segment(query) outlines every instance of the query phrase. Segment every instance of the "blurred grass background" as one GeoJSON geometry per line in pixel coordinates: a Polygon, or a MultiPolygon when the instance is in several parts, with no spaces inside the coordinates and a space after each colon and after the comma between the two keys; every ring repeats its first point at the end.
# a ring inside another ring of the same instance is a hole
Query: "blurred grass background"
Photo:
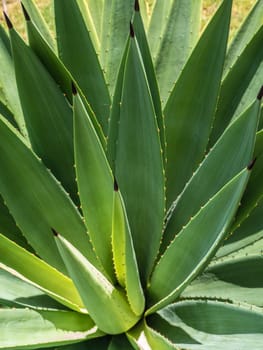
{"type": "MultiPolygon", "coordinates": [[[[233,5],[231,27],[231,31],[230,35],[233,36],[236,31],[251,8],[255,4],[256,0],[233,0],[233,5]]],[[[20,2],[19,0],[4,0],[7,4],[7,10],[10,17],[15,27],[19,32],[24,33],[25,31],[23,17],[21,13],[20,2]]],[[[203,0],[202,25],[203,27],[207,21],[211,16],[214,12],[222,0],[203,0]]],[[[39,7],[43,15],[47,22],[53,26],[51,22],[51,5],[50,7],[51,0],[34,0],[39,7]]],[[[3,23],[2,11],[1,10],[0,22],[3,23]]],[[[3,0],[0,0],[1,8],[2,6],[3,0]]]]}

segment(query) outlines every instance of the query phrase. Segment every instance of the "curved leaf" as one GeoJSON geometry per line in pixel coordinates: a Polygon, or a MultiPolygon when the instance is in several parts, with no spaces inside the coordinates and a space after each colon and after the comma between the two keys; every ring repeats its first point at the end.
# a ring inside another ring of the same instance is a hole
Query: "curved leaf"
{"type": "Polygon", "coordinates": [[[78,294],[74,285],[70,279],[56,270],[34,255],[30,253],[5,237],[0,234],[0,243],[1,241],[0,250],[1,254],[0,255],[1,268],[22,279],[32,284],[63,304],[77,311],[86,312],[86,311],[78,294]]]}
{"type": "Polygon", "coordinates": [[[71,241],[96,266],[100,266],[93,251],[81,216],[67,194],[52,175],[30,149],[24,144],[23,140],[16,131],[4,120],[0,118],[0,159],[1,167],[0,192],[3,197],[8,208],[15,221],[30,244],[38,255],[60,271],[65,272],[65,268],[54,241],[51,229],[51,227],[61,232],[71,241]]]}
{"type": "Polygon", "coordinates": [[[89,316],[78,313],[65,311],[40,311],[25,309],[0,309],[0,349],[36,349],[40,347],[47,346],[68,344],[95,337],[102,336],[103,334],[94,323],[89,316]]]}
{"type": "Polygon", "coordinates": [[[211,197],[228,181],[251,162],[252,158],[256,132],[258,123],[260,107],[260,102],[256,99],[253,104],[237,119],[232,123],[229,126],[215,145],[209,152],[197,170],[193,175],[178,198],[172,205],[167,215],[167,222],[162,243],[163,251],[180,230],[196,213],[207,200],[211,197]]]}
{"type": "MultiPolygon", "coordinates": [[[[244,251],[227,258],[221,260],[207,269],[203,275],[195,281],[183,292],[182,297],[185,298],[198,298],[232,300],[236,302],[243,302],[261,307],[263,306],[263,284],[262,271],[263,265],[262,252],[260,252],[260,247],[258,247],[258,254],[249,254],[244,251]]],[[[260,243],[262,248],[262,240],[260,243]]]]}
{"type": "Polygon", "coordinates": [[[13,114],[16,122],[23,136],[27,137],[27,130],[26,130],[24,118],[20,102],[16,84],[14,66],[13,60],[11,56],[11,48],[9,39],[2,26],[0,24],[0,66],[6,68],[0,70],[0,88],[5,98],[5,102],[6,106],[13,114]]]}
{"type": "Polygon", "coordinates": [[[164,111],[167,148],[167,163],[166,167],[167,187],[166,193],[167,199],[167,208],[175,200],[204,157],[211,129],[220,86],[226,49],[231,11],[232,1],[225,0],[220,7],[210,22],[188,60],[177,81],[166,104],[164,111]]]}
{"type": "Polygon", "coordinates": [[[14,307],[28,307],[32,309],[53,310],[65,309],[65,307],[57,302],[42,291],[33,285],[28,283],[25,281],[20,279],[11,273],[0,268],[0,302],[2,305],[14,307]]]}
{"type": "Polygon", "coordinates": [[[185,63],[197,40],[199,34],[201,15],[201,0],[167,0],[165,1],[156,1],[148,28],[148,37],[160,90],[161,94],[161,101],[165,104],[176,81],[185,63]]]}
{"type": "Polygon", "coordinates": [[[112,261],[113,257],[112,252],[111,238],[113,201],[113,176],[103,149],[79,95],[74,95],[73,100],[74,128],[74,145],[77,181],[81,203],[86,225],[88,229],[89,235],[95,250],[105,270],[109,275],[113,282],[115,279],[112,261]]]}
{"type": "Polygon", "coordinates": [[[74,0],[69,0],[65,2],[64,0],[54,0],[55,10],[55,14],[57,38],[59,55],[62,61],[72,74],[91,106],[103,130],[105,135],[107,135],[108,129],[109,109],[111,104],[109,94],[100,65],[87,28],[79,8],[78,3],[74,0]]]}
{"type": "Polygon", "coordinates": [[[135,250],[142,283],[145,285],[152,268],[160,243],[162,231],[164,212],[164,180],[163,165],[160,142],[153,103],[138,45],[135,38],[131,37],[128,45],[126,62],[124,71],[120,112],[117,136],[118,148],[116,149],[115,168],[114,172],[121,192],[123,197],[131,230],[135,250]],[[151,240],[149,245],[149,235],[151,240]]]}
{"type": "Polygon", "coordinates": [[[194,349],[198,350],[215,349],[221,350],[225,349],[229,350],[238,349],[246,350],[249,348],[260,350],[263,338],[263,314],[262,309],[255,307],[251,309],[245,306],[214,301],[192,300],[176,303],[158,312],[161,317],[172,326],[179,327],[198,343],[194,345],[192,341],[176,344],[181,348],[194,349]]]}
{"type": "Polygon", "coordinates": [[[148,291],[148,307],[151,307],[146,313],[152,313],[176,299],[194,277],[199,274],[201,270],[205,268],[215,251],[226,235],[227,229],[238,207],[239,202],[246,185],[250,171],[245,169],[230,181],[213,197],[204,206],[180,232],[161,257],[152,274],[148,291]]]}
{"type": "Polygon", "coordinates": [[[33,149],[63,185],[77,203],[77,193],[74,170],[73,166],[74,162],[72,136],[73,132],[72,127],[72,111],[67,101],[56,83],[52,78],[31,49],[27,46],[15,31],[14,29],[10,29],[10,34],[12,46],[17,84],[21,103],[23,110],[28,133],[33,149]]]}
{"type": "Polygon", "coordinates": [[[92,318],[101,330],[109,334],[117,334],[122,333],[131,328],[138,320],[140,318],[133,313],[127,300],[124,291],[116,287],[100,272],[74,247],[69,242],[59,235],[57,235],[56,240],[57,245],[72,278],[88,311],[92,318]]]}

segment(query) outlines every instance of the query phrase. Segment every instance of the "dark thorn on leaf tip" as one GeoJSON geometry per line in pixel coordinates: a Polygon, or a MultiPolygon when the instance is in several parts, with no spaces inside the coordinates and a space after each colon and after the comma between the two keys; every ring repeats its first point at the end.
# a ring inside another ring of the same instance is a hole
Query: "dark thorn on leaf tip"
{"type": "Polygon", "coordinates": [[[117,181],[115,177],[114,178],[114,190],[116,193],[119,189],[117,181]]]}
{"type": "Polygon", "coordinates": [[[130,35],[133,39],[135,35],[133,26],[131,22],[130,23],[130,35]]]}
{"type": "Polygon", "coordinates": [[[72,81],[71,85],[72,83],[72,91],[73,95],[77,95],[77,89],[73,81],[72,81]]]}
{"type": "Polygon", "coordinates": [[[253,168],[255,163],[256,163],[257,157],[255,157],[247,167],[247,171],[248,169],[249,171],[253,169],[251,168],[253,168]]]}
{"type": "Polygon", "coordinates": [[[29,15],[27,11],[22,2],[21,1],[21,5],[23,13],[24,16],[26,21],[30,21],[31,20],[29,15]]]}
{"type": "Polygon", "coordinates": [[[135,0],[134,9],[135,11],[139,12],[140,11],[139,0],[135,0]]]}
{"type": "Polygon", "coordinates": [[[53,232],[54,236],[58,237],[58,233],[55,229],[51,228],[52,232],[53,232]]]}
{"type": "Polygon", "coordinates": [[[263,98],[263,84],[257,96],[257,99],[260,100],[263,98]]]}
{"type": "Polygon", "coordinates": [[[5,11],[3,12],[6,23],[8,28],[11,29],[13,28],[12,22],[10,20],[8,16],[5,11]]]}

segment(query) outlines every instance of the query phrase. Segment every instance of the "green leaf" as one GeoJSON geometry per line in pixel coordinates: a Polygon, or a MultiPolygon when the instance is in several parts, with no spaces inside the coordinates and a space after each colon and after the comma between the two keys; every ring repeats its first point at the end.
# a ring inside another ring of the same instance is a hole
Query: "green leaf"
{"type": "Polygon", "coordinates": [[[143,291],[141,285],[135,253],[131,233],[122,197],[117,188],[115,188],[113,210],[112,238],[113,258],[116,274],[119,282],[122,287],[126,289],[127,297],[133,311],[137,315],[142,315],[145,305],[145,301],[143,291]]]}
{"type": "Polygon", "coordinates": [[[257,133],[255,148],[254,153],[254,159],[256,160],[255,165],[252,173],[242,200],[241,206],[238,212],[234,225],[235,228],[243,221],[258,204],[263,198],[263,185],[261,180],[263,176],[263,130],[257,133]]]}
{"type": "Polygon", "coordinates": [[[226,255],[228,255],[240,249],[250,245],[257,241],[263,237],[263,224],[262,220],[263,210],[263,197],[260,202],[256,206],[248,215],[248,217],[244,219],[241,224],[236,226],[234,230],[233,226],[231,234],[228,238],[224,243],[224,244],[219,250],[216,255],[216,259],[226,255]]]}
{"type": "Polygon", "coordinates": [[[88,1],[82,0],[77,0],[78,5],[80,9],[82,15],[85,21],[85,23],[89,31],[90,36],[95,50],[98,54],[100,51],[100,35],[102,24],[102,20],[101,11],[103,8],[104,4],[104,0],[91,0],[87,2],[88,1]]]}
{"type": "Polygon", "coordinates": [[[52,310],[57,310],[65,308],[62,304],[60,304],[46,294],[38,288],[33,285],[26,282],[20,279],[14,275],[0,268],[0,303],[7,306],[14,307],[28,307],[33,309],[52,310]]]}
{"type": "Polygon", "coordinates": [[[151,18],[148,30],[149,43],[153,58],[158,82],[160,87],[162,102],[165,104],[169,96],[174,84],[178,77],[184,65],[198,38],[200,26],[201,14],[201,0],[167,0],[165,1],[156,1],[151,18]]]}
{"type": "Polygon", "coordinates": [[[146,75],[151,93],[152,99],[154,105],[157,122],[160,135],[160,139],[162,150],[164,154],[165,159],[165,140],[164,121],[158,85],[152,60],[151,54],[147,40],[147,37],[144,29],[144,25],[141,17],[140,8],[136,8],[133,19],[133,24],[134,30],[144,65],[146,75]]]}
{"type": "Polygon", "coordinates": [[[77,203],[77,192],[75,179],[73,154],[72,129],[72,111],[64,96],[54,80],[50,76],[44,67],[30,48],[26,46],[14,29],[10,29],[10,34],[14,59],[16,77],[19,95],[25,118],[26,125],[28,133],[33,149],[63,185],[77,203]]]}
{"type": "Polygon", "coordinates": [[[262,272],[263,265],[262,252],[260,252],[260,245],[262,248],[262,240],[258,246],[258,252],[253,254],[248,254],[245,250],[241,251],[237,254],[222,259],[208,267],[203,275],[192,283],[182,294],[183,298],[212,298],[228,300],[232,300],[236,302],[243,302],[261,307],[263,306],[263,280],[261,270],[262,272]]]}
{"type": "Polygon", "coordinates": [[[256,99],[253,104],[237,119],[228,127],[218,141],[210,151],[191,178],[180,195],[172,205],[167,215],[167,222],[163,238],[162,251],[167,247],[170,242],[181,229],[196,213],[206,202],[211,197],[234,176],[242,169],[251,162],[253,155],[253,150],[255,142],[255,137],[258,123],[260,107],[260,102],[256,99]]]}
{"type": "MultiPolygon", "coordinates": [[[[261,63],[263,58],[263,48],[261,44],[263,37],[263,26],[255,33],[252,39],[243,51],[228,74],[225,77],[222,83],[220,94],[218,101],[212,132],[210,138],[210,145],[213,145],[220,136],[230,121],[239,105],[241,98],[245,94],[261,63]]],[[[254,97],[255,98],[258,92],[258,83],[257,82],[253,85],[254,97]]],[[[247,104],[250,99],[244,102],[247,104]]]]}
{"type": "Polygon", "coordinates": [[[115,334],[122,333],[131,328],[140,319],[132,311],[126,298],[124,291],[116,287],[98,270],[73,246],[65,239],[59,235],[56,238],[56,242],[69,272],[90,315],[100,329],[109,334],[115,334]]]}
{"type": "Polygon", "coordinates": [[[167,208],[176,199],[204,156],[212,125],[221,80],[228,35],[232,1],[225,0],[220,7],[210,22],[192,53],[180,75],[168,100],[164,110],[167,147],[167,164],[166,168],[167,184],[167,208]]]}
{"type": "Polygon", "coordinates": [[[13,60],[11,56],[10,47],[10,43],[8,38],[2,26],[0,24],[0,66],[6,68],[0,70],[0,88],[4,94],[6,107],[13,113],[16,122],[22,134],[26,137],[27,135],[23,113],[22,111],[16,84],[14,68],[13,60]]]}
{"type": "Polygon", "coordinates": [[[85,309],[73,283],[69,278],[59,272],[43,261],[0,234],[0,256],[1,268],[39,288],[54,299],[75,310],[85,312],[85,309]]]}
{"type": "Polygon", "coordinates": [[[51,230],[53,228],[62,233],[96,266],[100,266],[92,249],[83,220],[77,209],[63,189],[52,175],[30,149],[26,146],[16,130],[9,126],[5,120],[0,118],[0,159],[1,167],[0,192],[12,216],[29,243],[34,249],[38,255],[60,271],[65,272],[64,264],[58,252],[51,230]]]}
{"type": "Polygon", "coordinates": [[[115,87],[116,77],[116,72],[118,71],[121,60],[129,32],[129,25],[132,15],[132,11],[134,3],[134,0],[127,0],[123,1],[115,0],[104,0],[104,5],[102,15],[101,45],[100,59],[108,85],[111,96],[112,95],[115,87]]]}
{"type": "Polygon", "coordinates": [[[121,101],[118,130],[115,130],[117,137],[118,147],[116,151],[114,172],[121,192],[123,197],[131,230],[135,250],[142,283],[145,284],[151,271],[160,243],[162,231],[164,212],[164,182],[163,165],[160,142],[154,108],[151,95],[136,38],[131,37],[128,44],[126,61],[123,78],[122,94],[121,101]],[[152,237],[150,243],[148,237],[152,237]]]}
{"type": "Polygon", "coordinates": [[[90,117],[102,144],[105,149],[106,142],[102,130],[95,116],[81,90],[69,71],[66,68],[62,62],[55,53],[45,40],[41,35],[41,34],[30,19],[27,19],[27,29],[29,40],[30,46],[35,53],[56,82],[59,86],[62,91],[66,94],[68,100],[72,105],[72,80],[78,88],[85,104],[85,107],[90,117]]]}
{"type": "Polygon", "coordinates": [[[185,287],[199,274],[201,270],[205,268],[218,246],[225,237],[229,225],[238,207],[239,202],[246,185],[250,171],[245,169],[230,181],[214,196],[201,209],[178,234],[164,253],[158,262],[152,274],[148,290],[148,299],[150,308],[146,313],[152,313],[171,302],[175,300],[185,287]]]}
{"type": "Polygon", "coordinates": [[[59,56],[62,61],[72,74],[86,97],[99,122],[100,123],[105,135],[107,134],[110,103],[110,99],[108,91],[101,68],[88,31],[76,0],[69,0],[66,2],[62,0],[54,0],[55,10],[56,27],[59,56]]]}
{"type": "Polygon", "coordinates": [[[82,209],[89,235],[97,255],[112,281],[116,280],[115,279],[112,261],[113,258],[111,240],[113,200],[113,176],[103,149],[89,117],[86,111],[79,95],[75,95],[73,99],[74,127],[74,139],[75,157],[77,181],[82,209]]]}
{"type": "Polygon", "coordinates": [[[4,202],[2,197],[0,195],[0,233],[2,234],[19,245],[25,248],[30,251],[33,251],[32,247],[29,245],[22,233],[19,229],[4,202]]]}
{"type": "Polygon", "coordinates": [[[23,5],[32,20],[37,27],[41,34],[45,39],[48,43],[52,49],[56,50],[56,46],[54,38],[52,34],[51,33],[50,29],[47,24],[38,8],[34,2],[35,1],[29,0],[22,0],[23,5]]]}
{"type": "Polygon", "coordinates": [[[146,322],[142,322],[137,325],[137,326],[127,333],[127,336],[131,344],[132,344],[135,349],[140,350],[140,349],[147,350],[155,349],[162,350],[171,350],[176,349],[170,341],[166,338],[162,336],[162,335],[151,328],[147,326],[146,322]]]}
{"type": "Polygon", "coordinates": [[[131,345],[127,339],[125,335],[120,335],[118,336],[114,336],[111,341],[107,349],[108,350],[119,350],[123,349],[128,350],[132,350],[134,349],[131,345]]]}
{"type": "Polygon", "coordinates": [[[211,350],[216,349],[221,350],[225,349],[230,350],[237,349],[246,350],[250,348],[260,350],[262,345],[263,337],[263,316],[262,309],[254,307],[250,308],[246,306],[214,301],[190,300],[177,303],[169,306],[158,313],[169,325],[180,328],[201,345],[199,345],[190,340],[189,342],[175,344],[181,348],[201,350],[211,350]]]}
{"type": "Polygon", "coordinates": [[[103,334],[93,322],[89,316],[78,313],[65,311],[40,311],[25,309],[0,309],[0,349],[38,349],[39,347],[60,345],[73,343],[90,338],[102,336],[103,334]]]}
{"type": "Polygon", "coordinates": [[[263,11],[262,0],[257,0],[249,13],[240,27],[237,33],[234,37],[228,49],[225,61],[224,72],[227,74],[231,69],[234,65],[239,56],[240,56],[255,34],[263,24],[262,18],[263,16],[263,11]]]}

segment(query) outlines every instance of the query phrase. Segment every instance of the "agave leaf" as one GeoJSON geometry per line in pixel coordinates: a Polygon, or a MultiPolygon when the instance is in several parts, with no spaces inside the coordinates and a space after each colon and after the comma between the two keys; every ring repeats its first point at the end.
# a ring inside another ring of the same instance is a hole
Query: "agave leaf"
{"type": "Polygon", "coordinates": [[[0,235],[0,243],[1,241],[0,250],[1,254],[0,255],[1,268],[36,286],[56,300],[69,307],[75,310],[85,312],[85,309],[73,283],[69,278],[59,272],[31,253],[11,241],[1,234],[0,235]]]}
{"type": "Polygon", "coordinates": [[[135,37],[131,37],[127,49],[127,55],[123,78],[122,94],[119,119],[118,130],[116,130],[118,146],[115,158],[115,175],[121,192],[123,196],[124,201],[130,226],[139,269],[143,284],[145,284],[151,271],[159,247],[162,231],[164,211],[164,181],[163,166],[160,142],[154,108],[152,101],[151,95],[139,50],[135,37]],[[151,237],[150,243],[148,237],[151,237]]]}
{"type": "Polygon", "coordinates": [[[113,257],[112,252],[111,237],[113,201],[113,176],[103,149],[89,117],[86,111],[79,95],[75,95],[73,99],[74,127],[74,143],[76,170],[77,180],[82,209],[89,235],[98,257],[113,282],[115,279],[112,261],[113,257]]]}
{"type": "Polygon", "coordinates": [[[115,0],[104,0],[104,4],[102,18],[101,45],[100,59],[108,85],[111,96],[114,90],[116,79],[116,72],[118,71],[122,56],[125,46],[129,31],[129,23],[131,19],[134,0],[127,0],[123,1],[115,0]]]}
{"type": "Polygon", "coordinates": [[[238,349],[246,350],[249,348],[260,350],[262,345],[263,335],[262,331],[263,327],[263,316],[262,309],[254,307],[251,309],[247,306],[226,303],[216,301],[190,300],[177,303],[169,306],[157,313],[171,326],[178,327],[195,340],[195,343],[191,340],[185,343],[176,343],[181,348],[194,349],[198,350],[215,349],[221,350],[225,349],[229,350],[238,349]]]}
{"type": "Polygon", "coordinates": [[[154,330],[147,325],[146,322],[142,322],[137,325],[137,326],[127,333],[127,336],[130,342],[133,346],[135,349],[142,350],[149,350],[153,349],[164,350],[170,350],[177,349],[168,339],[164,337],[159,333],[154,330]]]}
{"type": "Polygon", "coordinates": [[[25,248],[30,251],[33,251],[32,247],[29,245],[22,233],[16,224],[8,209],[4,203],[3,199],[0,195],[0,232],[4,235],[11,240],[15,242],[19,245],[25,248]]]}
{"type": "Polygon", "coordinates": [[[78,3],[74,0],[69,0],[66,2],[62,0],[54,0],[57,38],[59,55],[62,61],[72,74],[91,106],[106,136],[108,129],[108,121],[109,115],[110,99],[108,91],[100,65],[87,28],[79,8],[78,3]],[[78,40],[75,39],[77,35],[78,40]]]}
{"type": "Polygon", "coordinates": [[[0,192],[4,199],[11,214],[28,241],[38,255],[60,271],[64,272],[65,268],[62,260],[58,252],[51,230],[52,227],[61,232],[77,247],[86,255],[93,264],[100,267],[92,249],[82,218],[74,205],[63,189],[43,164],[28,147],[24,144],[23,140],[15,130],[4,120],[0,118],[0,137],[2,141],[0,147],[1,176],[0,185],[0,192]]]}
{"type": "Polygon", "coordinates": [[[152,313],[156,310],[175,300],[182,291],[190,282],[208,263],[218,246],[224,238],[227,232],[226,231],[236,211],[247,182],[250,171],[245,169],[230,181],[214,196],[201,209],[180,232],[164,253],[158,262],[152,274],[148,291],[149,308],[148,313],[152,313]],[[173,274],[170,273],[173,269],[173,274]]]}
{"type": "Polygon", "coordinates": [[[14,29],[10,29],[10,34],[14,59],[16,77],[19,95],[25,118],[26,125],[31,143],[34,150],[43,160],[45,164],[62,183],[75,201],[77,201],[75,175],[73,167],[74,162],[73,158],[72,125],[72,111],[60,89],[30,48],[25,45],[25,44],[14,29]],[[41,79],[41,84],[38,83],[41,79]]]}
{"type": "MultiPolygon", "coordinates": [[[[41,34],[27,15],[27,29],[29,40],[30,46],[44,65],[59,86],[62,91],[66,94],[68,100],[72,105],[72,80],[76,86],[79,86],[74,80],[70,72],[66,68],[62,62],[55,53],[42,36],[41,34]]],[[[78,88],[81,94],[85,103],[85,107],[90,117],[102,144],[105,149],[106,146],[106,142],[101,128],[94,114],[79,87],[78,88]]]]}
{"type": "Polygon", "coordinates": [[[89,31],[90,36],[95,50],[98,54],[100,51],[100,36],[102,21],[101,11],[103,8],[104,4],[104,0],[91,0],[87,2],[88,1],[82,0],[77,0],[78,5],[80,9],[82,15],[85,21],[85,23],[89,31]]]}
{"type": "Polygon", "coordinates": [[[160,135],[160,139],[163,153],[165,154],[165,141],[164,122],[161,102],[160,98],[159,89],[152,60],[150,51],[146,35],[144,28],[144,24],[143,24],[140,11],[141,7],[136,3],[135,10],[133,20],[133,24],[134,30],[142,58],[144,65],[145,71],[149,85],[151,93],[152,99],[154,105],[157,122],[160,135]]]}
{"type": "Polygon", "coordinates": [[[232,40],[227,52],[224,69],[226,75],[233,66],[238,58],[242,53],[260,27],[262,26],[263,22],[263,0],[257,0],[242,24],[239,29],[237,33],[232,40]]]}
{"type": "Polygon", "coordinates": [[[258,204],[263,198],[263,186],[262,182],[263,172],[263,130],[257,133],[254,155],[256,161],[252,174],[242,200],[242,204],[238,212],[237,217],[234,224],[234,227],[238,227],[238,226],[250,213],[258,204]]]}
{"type": "MultiPolygon", "coordinates": [[[[127,216],[122,198],[117,188],[115,188],[113,210],[112,239],[113,255],[115,270],[119,283],[126,289],[127,297],[133,311],[137,315],[141,315],[145,306],[145,302],[140,280],[137,263],[127,216]]],[[[117,187],[116,183],[114,187],[117,187]]]]}
{"type": "Polygon", "coordinates": [[[181,191],[204,156],[210,133],[218,95],[223,67],[229,28],[232,1],[225,0],[211,20],[187,62],[171,93],[164,110],[165,123],[167,146],[167,165],[166,169],[167,183],[167,190],[166,192],[168,208],[181,191]]]}
{"type": "Polygon", "coordinates": [[[0,70],[0,88],[2,91],[5,98],[5,102],[6,106],[13,114],[15,120],[23,136],[27,137],[27,131],[25,125],[24,117],[22,111],[16,84],[14,68],[13,61],[11,56],[10,47],[10,43],[6,33],[0,24],[0,66],[6,68],[0,70]]]}
{"type": "Polygon", "coordinates": [[[0,309],[0,349],[38,349],[39,347],[60,345],[73,343],[90,338],[102,336],[103,334],[94,323],[88,315],[83,315],[79,313],[67,311],[46,311],[23,309],[0,309]]]}
{"type": "Polygon", "coordinates": [[[57,302],[42,291],[38,288],[33,285],[26,282],[20,279],[14,275],[0,268],[0,303],[7,306],[14,307],[29,307],[33,309],[52,310],[57,310],[65,308],[61,304],[57,302]]]}
{"type": "Polygon", "coordinates": [[[65,93],[67,97],[70,102],[72,101],[72,93],[71,86],[72,78],[69,72],[65,67],[61,60],[58,57],[51,46],[49,45],[48,41],[44,38],[39,30],[31,19],[31,18],[24,8],[24,14],[26,21],[26,25],[29,44],[32,50],[33,50],[50,74],[60,87],[61,90],[65,93]]]}
{"type": "MultiPolygon", "coordinates": [[[[105,336],[106,337],[102,337],[94,339],[93,339],[79,343],[70,345],[62,346],[59,350],[85,350],[89,349],[104,350],[108,350],[109,341],[110,341],[109,337],[105,336]]],[[[52,350],[58,350],[57,348],[52,348],[52,350]]]]}
{"type": "Polygon", "coordinates": [[[258,245],[258,252],[253,254],[248,254],[245,249],[234,255],[227,257],[208,267],[203,275],[192,283],[182,294],[182,298],[205,298],[231,300],[238,302],[243,302],[261,307],[263,306],[263,285],[262,270],[263,266],[262,251],[260,251],[263,241],[261,240],[258,245]]]}
{"type": "Polygon", "coordinates": [[[161,101],[165,104],[169,96],[174,84],[178,77],[184,65],[198,38],[200,26],[201,14],[201,0],[168,0],[166,1],[156,1],[151,18],[148,30],[148,37],[158,81],[161,93],[161,101]]]}
{"type": "Polygon", "coordinates": [[[132,350],[134,349],[131,345],[127,339],[125,335],[121,335],[119,336],[114,336],[111,341],[107,349],[108,350],[118,350],[123,349],[128,350],[132,350]]]}
{"type": "Polygon", "coordinates": [[[163,250],[181,229],[200,208],[211,197],[227,182],[247,165],[251,162],[255,141],[255,136],[258,123],[260,107],[260,102],[256,99],[247,110],[227,128],[221,137],[215,145],[210,151],[197,170],[193,175],[178,198],[172,205],[167,216],[167,222],[163,240],[163,250]]]}
{"type": "Polygon", "coordinates": [[[250,212],[248,217],[243,220],[240,226],[238,225],[228,238],[224,243],[225,243],[219,250],[216,255],[216,258],[219,258],[225,255],[228,255],[240,249],[250,245],[257,241],[263,237],[263,224],[262,220],[263,210],[263,197],[256,207],[250,212]]]}
{"type": "Polygon", "coordinates": [[[124,332],[135,324],[139,318],[132,312],[125,295],[124,291],[116,287],[98,270],[73,246],[65,239],[59,235],[56,235],[56,242],[66,265],[70,275],[71,276],[90,315],[100,329],[109,334],[116,334],[124,332]]]}
{"type": "MultiPolygon", "coordinates": [[[[252,93],[256,96],[259,88],[258,84],[262,85],[262,81],[254,83],[250,86],[251,81],[254,77],[261,64],[260,71],[262,71],[263,48],[261,44],[263,37],[263,26],[261,26],[252,39],[243,51],[228,74],[225,77],[222,84],[213,126],[213,130],[210,136],[210,145],[213,145],[220,136],[230,121],[238,107],[242,96],[246,93],[247,89],[252,88],[252,93]]],[[[246,104],[250,102],[250,98],[245,101],[246,104]]],[[[251,92],[248,93],[251,97],[251,92]]]]}
{"type": "Polygon", "coordinates": [[[22,0],[23,7],[25,8],[29,15],[32,20],[37,27],[40,32],[45,39],[53,50],[56,50],[56,46],[54,38],[52,34],[51,33],[50,29],[47,24],[38,8],[33,0],[22,0]]]}
{"type": "MultiPolygon", "coordinates": [[[[157,332],[161,335],[166,338],[175,346],[175,344],[199,344],[199,342],[194,339],[190,337],[190,335],[182,329],[175,325],[173,325],[168,322],[157,313],[155,313],[147,317],[146,321],[149,328],[153,331],[157,332]]],[[[180,349],[178,348],[176,347],[176,349],[180,349]]]]}
{"type": "Polygon", "coordinates": [[[13,113],[9,110],[7,106],[7,101],[6,103],[5,98],[4,96],[0,96],[0,114],[5,118],[17,129],[19,129],[19,128],[14,118],[14,117],[13,113]]]}

